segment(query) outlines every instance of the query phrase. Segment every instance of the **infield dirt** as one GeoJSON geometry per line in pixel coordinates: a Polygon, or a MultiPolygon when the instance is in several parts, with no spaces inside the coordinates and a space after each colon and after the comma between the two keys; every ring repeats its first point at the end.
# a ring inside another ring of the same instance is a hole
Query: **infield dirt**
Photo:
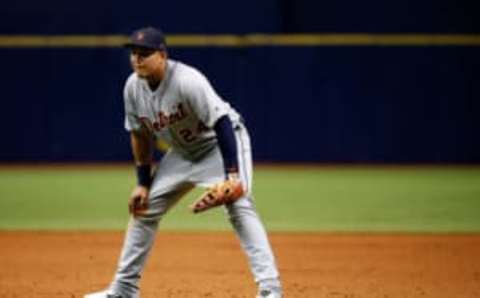
{"type": "MultiPolygon", "coordinates": [[[[469,298],[480,297],[480,234],[462,235],[350,234],[300,233],[271,233],[270,237],[277,257],[284,285],[285,298],[402,298],[406,297],[457,298],[469,298]]],[[[0,233],[0,298],[37,297],[83,297],[83,294],[105,288],[112,277],[123,240],[123,232],[4,232],[0,233]]],[[[142,298],[183,297],[244,297],[253,298],[256,290],[248,268],[246,260],[233,233],[225,232],[160,232],[141,282],[142,298]]]]}

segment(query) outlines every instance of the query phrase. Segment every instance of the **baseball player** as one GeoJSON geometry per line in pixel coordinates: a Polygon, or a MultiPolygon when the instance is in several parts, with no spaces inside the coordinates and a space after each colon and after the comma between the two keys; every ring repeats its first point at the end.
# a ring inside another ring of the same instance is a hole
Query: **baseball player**
{"type": "Polygon", "coordinates": [[[148,255],[153,243],[160,219],[180,198],[195,186],[210,187],[209,191],[192,205],[192,212],[201,212],[220,205],[225,207],[232,225],[248,258],[250,267],[258,287],[257,297],[281,298],[282,292],[277,266],[264,228],[254,207],[252,192],[252,169],[251,150],[248,132],[239,114],[217,94],[205,76],[195,68],[168,58],[164,34],[158,29],[150,27],[134,31],[125,47],[131,50],[131,63],[134,71],[127,80],[124,90],[125,112],[125,128],[130,133],[132,150],[135,163],[138,182],[129,199],[129,210],[132,215],[126,234],[122,251],[115,276],[107,290],[85,296],[85,298],[125,298],[140,297],[138,283],[148,255]],[[163,139],[170,147],[153,171],[152,158],[155,139],[163,139]]]}

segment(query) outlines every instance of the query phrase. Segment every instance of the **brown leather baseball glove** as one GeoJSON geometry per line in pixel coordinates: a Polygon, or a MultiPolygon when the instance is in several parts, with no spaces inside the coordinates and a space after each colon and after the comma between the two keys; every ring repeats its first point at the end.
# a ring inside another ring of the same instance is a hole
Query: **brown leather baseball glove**
{"type": "Polygon", "coordinates": [[[217,206],[232,203],[241,198],[244,194],[244,190],[241,181],[237,179],[229,179],[215,185],[200,196],[190,207],[193,213],[199,213],[210,209],[217,206]]]}

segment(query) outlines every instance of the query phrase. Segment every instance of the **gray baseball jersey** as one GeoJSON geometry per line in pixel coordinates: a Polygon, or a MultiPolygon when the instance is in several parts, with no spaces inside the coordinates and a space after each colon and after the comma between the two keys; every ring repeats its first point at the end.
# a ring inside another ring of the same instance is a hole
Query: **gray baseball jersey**
{"type": "Polygon", "coordinates": [[[224,165],[213,127],[216,121],[225,114],[229,116],[235,129],[234,134],[236,139],[239,168],[239,176],[246,189],[246,193],[244,197],[233,203],[225,206],[232,224],[240,240],[241,245],[249,260],[250,267],[259,288],[280,288],[279,275],[265,229],[255,209],[251,192],[252,166],[250,141],[246,127],[240,121],[239,114],[227,103],[218,96],[206,78],[196,69],[176,61],[168,60],[166,75],[159,86],[155,91],[151,91],[146,81],[133,74],[128,78],[124,91],[126,116],[125,127],[130,131],[139,129],[144,125],[153,131],[157,138],[161,138],[171,145],[172,150],[168,151],[158,163],[158,169],[155,173],[149,194],[148,209],[139,216],[131,218],[115,277],[110,286],[108,292],[118,294],[128,298],[140,297],[138,283],[148,255],[152,247],[160,220],[181,197],[195,186],[207,187],[225,180],[224,165]]]}
{"type": "Polygon", "coordinates": [[[155,92],[151,90],[146,80],[139,78],[134,72],[127,80],[124,91],[125,105],[125,127],[128,131],[137,130],[143,125],[152,130],[156,138],[162,139],[186,158],[190,160],[195,160],[204,155],[215,147],[216,143],[215,133],[213,127],[216,121],[224,115],[228,115],[234,125],[239,121],[240,115],[216,93],[205,76],[194,68],[180,62],[168,59],[165,77],[155,92]]]}

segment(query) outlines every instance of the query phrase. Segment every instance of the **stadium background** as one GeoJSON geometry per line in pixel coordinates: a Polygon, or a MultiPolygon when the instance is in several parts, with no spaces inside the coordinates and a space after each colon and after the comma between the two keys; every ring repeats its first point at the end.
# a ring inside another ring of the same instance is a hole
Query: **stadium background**
{"type": "Polygon", "coordinates": [[[0,162],[62,161],[130,161],[128,137],[123,130],[122,87],[129,72],[128,53],[119,46],[90,46],[80,43],[75,46],[28,45],[8,44],[8,37],[35,36],[90,36],[101,40],[107,35],[125,36],[133,30],[146,25],[160,26],[168,35],[216,36],[225,34],[240,38],[253,33],[269,34],[333,34],[345,42],[341,45],[323,44],[240,44],[233,46],[185,44],[171,46],[170,56],[191,64],[205,72],[220,94],[234,105],[245,117],[252,135],[255,160],[275,162],[432,163],[478,163],[480,159],[480,104],[479,3],[464,1],[306,1],[277,0],[215,1],[85,1],[67,2],[58,0],[43,2],[33,1],[7,2],[0,11],[0,52],[3,111],[0,124],[3,129],[0,154],[0,162]],[[412,34],[420,38],[420,43],[350,44],[348,34],[358,34],[398,36],[412,34]],[[430,43],[429,38],[449,34],[443,44],[430,43]],[[473,37],[457,44],[448,44],[452,39],[466,35],[473,37]]]}
{"type": "MultiPolygon", "coordinates": [[[[160,26],[169,35],[171,56],[196,66],[209,76],[216,89],[243,114],[251,131],[255,161],[271,162],[255,168],[255,204],[269,232],[282,275],[286,298],[370,297],[479,298],[480,272],[480,166],[480,102],[480,26],[478,1],[370,1],[247,0],[243,1],[41,1],[3,2],[0,11],[0,79],[2,90],[0,162],[0,297],[82,297],[86,293],[106,287],[114,270],[129,217],[126,202],[135,181],[127,135],[123,129],[122,85],[129,73],[128,54],[120,45],[130,31],[146,25],[160,26]]],[[[253,297],[256,289],[241,251],[221,207],[193,217],[187,207],[202,190],[196,189],[162,220],[157,241],[142,281],[142,297],[253,297]]]]}

